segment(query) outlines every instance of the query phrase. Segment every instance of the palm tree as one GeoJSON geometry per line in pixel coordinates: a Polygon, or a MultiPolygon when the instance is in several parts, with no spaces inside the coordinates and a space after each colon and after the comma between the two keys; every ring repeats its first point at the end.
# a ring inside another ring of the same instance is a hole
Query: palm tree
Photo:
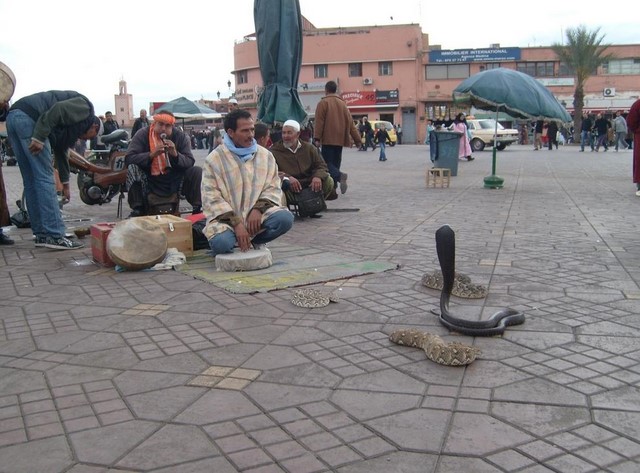
{"type": "Polygon", "coordinates": [[[613,58],[614,54],[605,54],[610,44],[603,44],[604,35],[599,36],[600,27],[590,32],[583,24],[575,28],[568,28],[566,32],[567,45],[555,43],[551,46],[561,63],[565,64],[574,75],[576,79],[574,95],[574,140],[579,141],[582,119],[582,112],[584,105],[584,87],[590,76],[595,74],[598,68],[613,58]]]}

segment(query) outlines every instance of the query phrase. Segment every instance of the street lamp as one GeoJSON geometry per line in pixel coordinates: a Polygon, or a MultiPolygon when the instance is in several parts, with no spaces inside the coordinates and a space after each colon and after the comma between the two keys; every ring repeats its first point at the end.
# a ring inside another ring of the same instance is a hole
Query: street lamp
{"type": "Polygon", "coordinates": [[[231,82],[229,79],[227,83],[229,89],[231,89],[231,82]]]}
{"type": "Polygon", "coordinates": [[[220,99],[220,95],[221,95],[220,91],[217,91],[216,95],[217,95],[218,100],[220,99]]]}

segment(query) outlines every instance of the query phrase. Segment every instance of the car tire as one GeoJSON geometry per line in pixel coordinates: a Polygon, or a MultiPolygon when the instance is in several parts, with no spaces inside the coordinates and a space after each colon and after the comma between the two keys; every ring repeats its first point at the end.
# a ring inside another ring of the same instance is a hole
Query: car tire
{"type": "Polygon", "coordinates": [[[503,143],[500,143],[496,145],[497,150],[500,150],[501,151],[505,149],[507,145],[503,143]]]}
{"type": "Polygon", "coordinates": [[[479,138],[475,138],[473,139],[472,139],[470,144],[472,149],[474,152],[478,152],[483,151],[485,147],[485,143],[480,139],[479,138]]]}
{"type": "Polygon", "coordinates": [[[396,142],[388,142],[388,144],[391,148],[392,147],[396,145],[396,142]]]}

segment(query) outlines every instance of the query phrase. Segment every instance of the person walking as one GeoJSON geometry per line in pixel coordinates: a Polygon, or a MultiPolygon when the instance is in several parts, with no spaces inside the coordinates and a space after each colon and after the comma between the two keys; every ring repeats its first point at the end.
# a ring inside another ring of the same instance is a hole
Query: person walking
{"type": "Polygon", "coordinates": [[[623,150],[627,149],[626,137],[628,130],[626,119],[622,115],[621,111],[616,111],[616,117],[613,122],[613,127],[615,134],[615,151],[617,152],[621,146],[623,150]]]}
{"type": "Polygon", "coordinates": [[[23,180],[25,196],[29,206],[28,210],[35,241],[35,246],[53,249],[74,249],[83,247],[83,243],[65,238],[65,226],[58,203],[54,174],[52,151],[54,155],[65,199],[70,200],[68,149],[74,146],[77,139],[87,140],[96,137],[102,128],[101,121],[94,114],[93,104],[84,96],[74,91],[58,91],[54,90],[26,96],[15,102],[8,112],[6,123],[9,140],[15,153],[23,180]]]}
{"type": "MultiPolygon", "coordinates": [[[[321,154],[327,165],[337,189],[338,182],[342,194],[346,193],[348,175],[340,170],[342,158],[342,148],[351,146],[351,139],[359,147],[362,142],[361,138],[354,124],[350,113],[345,103],[337,94],[337,83],[329,80],[325,85],[325,96],[319,102],[316,108],[315,115],[314,144],[321,147],[321,154]]],[[[332,200],[338,197],[335,191],[326,200],[332,200]]]]}
{"type": "Polygon", "coordinates": [[[595,151],[598,152],[601,145],[604,147],[604,151],[608,151],[608,131],[611,126],[610,122],[600,113],[598,113],[594,125],[594,127],[597,133],[597,142],[595,147],[595,151]]]}
{"type": "Polygon", "coordinates": [[[548,149],[551,150],[553,149],[553,145],[555,145],[555,148],[558,149],[558,141],[557,137],[559,129],[557,123],[554,121],[550,121],[547,128],[548,145],[548,149]]]}
{"type": "Polygon", "coordinates": [[[466,158],[468,162],[474,160],[471,149],[470,144],[468,129],[466,122],[466,117],[464,113],[458,113],[455,118],[451,126],[451,129],[458,132],[462,134],[459,141],[459,152],[458,159],[466,158]]]}
{"type": "Polygon", "coordinates": [[[632,105],[626,119],[628,130],[629,132],[633,133],[633,181],[636,185],[636,196],[640,196],[640,99],[637,99],[632,105]]]}
{"type": "Polygon", "coordinates": [[[543,144],[542,142],[542,138],[544,127],[544,121],[542,120],[538,120],[535,122],[534,131],[534,150],[538,150],[542,148],[543,144]]]}
{"type": "Polygon", "coordinates": [[[585,145],[588,144],[593,152],[594,148],[592,141],[591,136],[593,125],[593,121],[589,115],[585,110],[583,113],[583,118],[581,126],[581,140],[580,151],[584,153],[585,145]]]}
{"type": "Polygon", "coordinates": [[[389,134],[383,124],[381,127],[377,129],[375,136],[377,143],[380,148],[379,161],[387,161],[386,154],[385,150],[387,141],[390,139],[389,134]]]}

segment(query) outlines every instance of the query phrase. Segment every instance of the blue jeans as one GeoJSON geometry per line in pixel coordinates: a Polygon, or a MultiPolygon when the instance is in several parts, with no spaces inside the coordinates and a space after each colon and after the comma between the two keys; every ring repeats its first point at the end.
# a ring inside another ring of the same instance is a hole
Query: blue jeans
{"type": "Polygon", "coordinates": [[[380,161],[384,161],[387,159],[386,156],[385,150],[386,146],[386,142],[385,144],[384,141],[382,141],[378,143],[378,144],[380,148],[380,152],[379,159],[380,161]]]}
{"type": "MultiPolygon", "coordinates": [[[[255,236],[252,241],[253,244],[262,244],[267,243],[277,238],[290,230],[293,224],[294,218],[293,214],[287,210],[280,210],[270,215],[262,224],[263,231],[255,236]]],[[[218,254],[231,253],[237,242],[235,234],[232,230],[228,230],[221,233],[217,234],[209,240],[209,245],[214,256],[218,254]]]]}
{"type": "Polygon", "coordinates": [[[584,151],[585,145],[585,144],[589,145],[593,150],[593,146],[591,142],[591,132],[589,131],[585,130],[581,131],[581,151],[584,151]]]}
{"type": "Polygon", "coordinates": [[[329,173],[333,179],[336,186],[340,182],[341,174],[342,174],[340,170],[342,158],[342,146],[334,145],[325,145],[323,144],[321,148],[321,154],[323,158],[327,165],[329,173]]]}
{"type": "Polygon", "coordinates": [[[33,234],[37,237],[51,236],[56,238],[65,237],[65,227],[58,204],[50,143],[46,140],[44,149],[37,155],[32,154],[28,149],[33,133],[35,122],[24,112],[16,109],[9,112],[6,120],[8,136],[16,157],[23,180],[24,190],[33,234]]]}

